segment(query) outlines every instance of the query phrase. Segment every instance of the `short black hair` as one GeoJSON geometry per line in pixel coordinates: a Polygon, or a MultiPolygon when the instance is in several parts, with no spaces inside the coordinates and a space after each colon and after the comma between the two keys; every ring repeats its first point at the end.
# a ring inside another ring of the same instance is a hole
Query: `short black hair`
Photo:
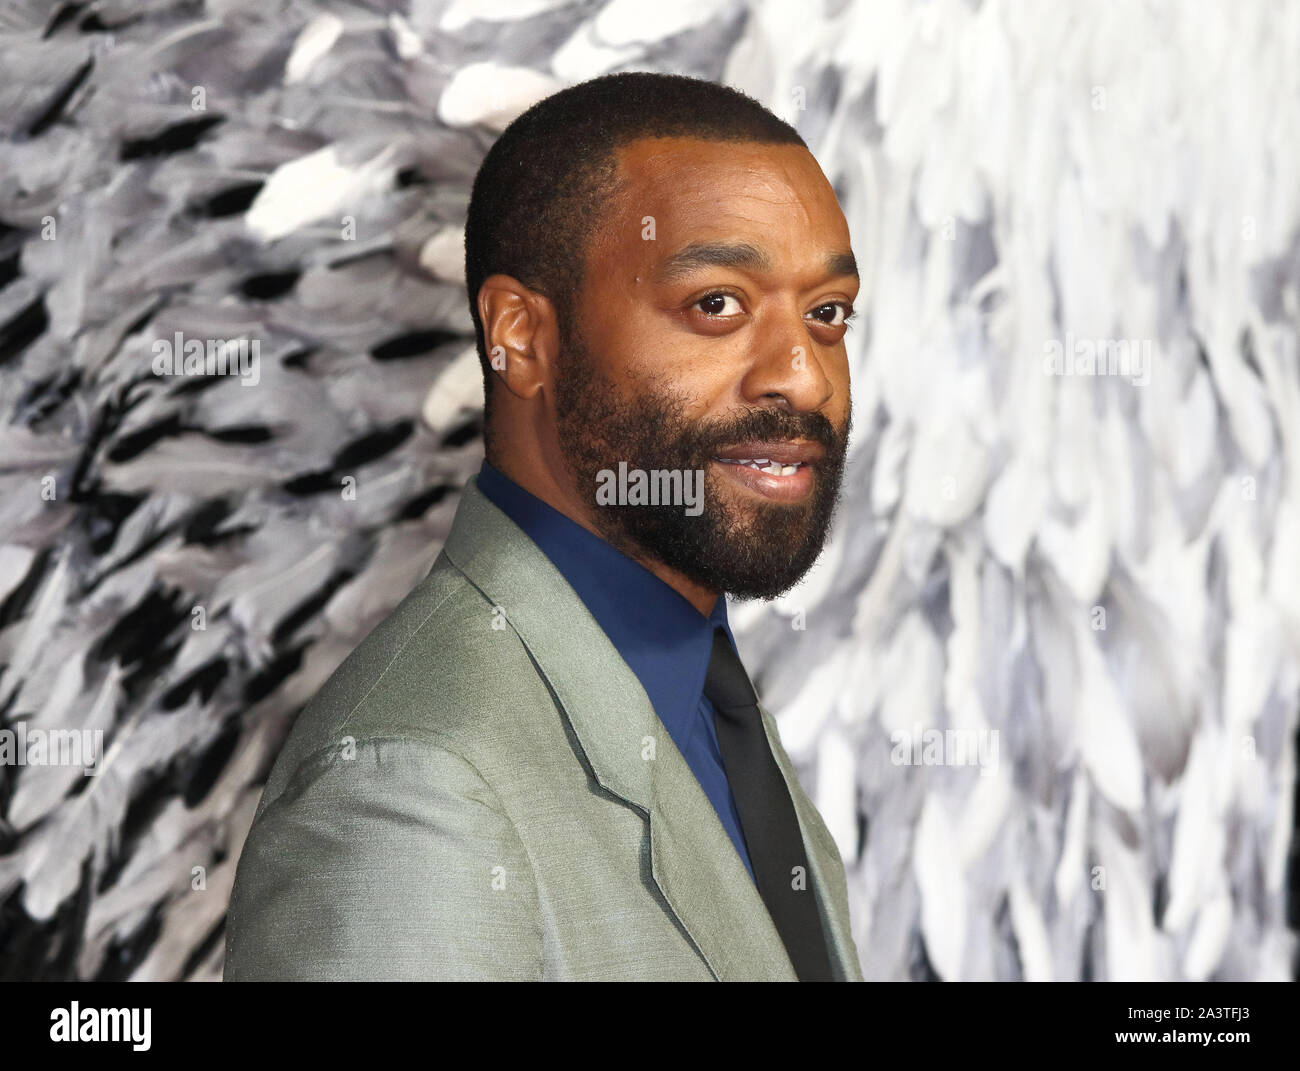
{"type": "Polygon", "coordinates": [[[549,298],[555,305],[564,339],[570,336],[574,299],[581,283],[588,240],[615,189],[616,149],[643,137],[695,137],[709,140],[807,146],[795,129],[754,99],[733,88],[700,79],[660,73],[628,72],[606,75],[568,87],[540,101],[513,121],[489,150],[474,180],[465,229],[466,283],[484,381],[486,437],[490,419],[493,376],[476,298],[484,280],[492,274],[505,273],[549,298]]]}

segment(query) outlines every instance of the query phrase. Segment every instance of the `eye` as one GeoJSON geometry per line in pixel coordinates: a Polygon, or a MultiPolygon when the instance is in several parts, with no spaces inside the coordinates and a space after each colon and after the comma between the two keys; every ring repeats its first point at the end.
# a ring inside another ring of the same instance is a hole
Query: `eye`
{"type": "Polygon", "coordinates": [[[715,317],[725,317],[738,315],[743,310],[738,299],[732,295],[722,292],[714,292],[704,296],[694,303],[694,307],[698,308],[707,315],[715,317]]]}
{"type": "Polygon", "coordinates": [[[831,302],[815,308],[810,315],[825,326],[834,327],[848,326],[849,321],[855,316],[855,311],[852,306],[842,302],[831,302]]]}

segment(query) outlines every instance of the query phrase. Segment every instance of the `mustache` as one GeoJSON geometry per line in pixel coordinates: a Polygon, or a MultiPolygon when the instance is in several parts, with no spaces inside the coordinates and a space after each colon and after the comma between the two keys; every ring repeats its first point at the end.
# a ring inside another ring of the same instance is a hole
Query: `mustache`
{"type": "Polygon", "coordinates": [[[731,420],[712,422],[698,430],[696,440],[700,450],[711,450],[746,441],[773,441],[798,440],[816,443],[825,447],[829,455],[842,452],[847,442],[849,430],[847,421],[843,431],[838,431],[823,414],[811,412],[797,413],[784,410],[762,409],[751,409],[731,420]]]}

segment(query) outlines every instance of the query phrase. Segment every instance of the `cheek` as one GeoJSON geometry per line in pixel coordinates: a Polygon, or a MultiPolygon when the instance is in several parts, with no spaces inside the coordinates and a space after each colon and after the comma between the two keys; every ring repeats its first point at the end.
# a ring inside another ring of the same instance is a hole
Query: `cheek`
{"type": "Polygon", "coordinates": [[[599,322],[599,339],[589,339],[591,351],[599,356],[609,376],[623,383],[647,383],[661,387],[679,383],[684,390],[693,390],[693,383],[711,372],[701,359],[699,339],[685,331],[673,329],[671,320],[658,310],[647,310],[624,302],[622,314],[615,317],[604,317],[599,322]]]}
{"type": "Polygon", "coordinates": [[[698,337],[685,332],[672,332],[660,326],[646,329],[629,339],[627,352],[629,359],[626,366],[628,381],[658,393],[676,395],[694,416],[725,406],[735,393],[743,372],[743,362],[729,358],[722,346],[702,347],[698,337]]]}

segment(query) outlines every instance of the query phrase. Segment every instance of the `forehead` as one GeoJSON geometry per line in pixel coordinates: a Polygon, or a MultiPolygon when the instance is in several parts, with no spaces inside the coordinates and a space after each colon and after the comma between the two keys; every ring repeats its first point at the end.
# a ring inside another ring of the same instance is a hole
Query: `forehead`
{"type": "Polygon", "coordinates": [[[622,259],[632,256],[642,265],[667,257],[687,242],[715,240],[746,241],[766,250],[778,261],[822,260],[825,253],[849,248],[849,229],[831,187],[811,153],[800,145],[719,142],[690,138],[644,138],[622,147],[617,152],[619,191],[613,209],[628,225],[600,228],[597,246],[622,259]],[[655,241],[644,240],[644,217],[654,217],[655,241]]]}

